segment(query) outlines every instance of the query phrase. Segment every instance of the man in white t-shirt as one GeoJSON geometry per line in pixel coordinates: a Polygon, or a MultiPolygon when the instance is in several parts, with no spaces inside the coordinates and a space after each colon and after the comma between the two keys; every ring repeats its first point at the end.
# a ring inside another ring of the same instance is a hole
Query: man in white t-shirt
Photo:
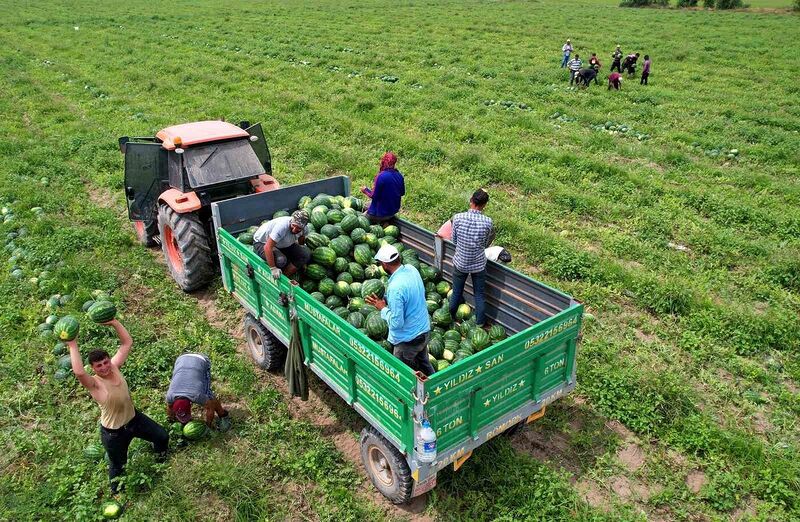
{"type": "Polygon", "coordinates": [[[310,250],[304,246],[309,218],[308,213],[303,210],[297,210],[290,216],[275,218],[260,226],[254,235],[254,243],[253,248],[256,253],[266,261],[271,268],[272,276],[277,280],[282,273],[290,277],[307,264],[311,256],[310,250]],[[278,266],[281,260],[276,258],[278,253],[286,257],[286,263],[282,270],[278,266]]]}

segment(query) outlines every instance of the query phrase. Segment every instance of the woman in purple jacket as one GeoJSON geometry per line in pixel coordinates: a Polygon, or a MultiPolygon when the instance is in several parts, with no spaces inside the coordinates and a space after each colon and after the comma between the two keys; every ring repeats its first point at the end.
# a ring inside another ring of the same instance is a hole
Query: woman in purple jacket
{"type": "Polygon", "coordinates": [[[392,152],[386,152],[381,158],[379,171],[374,180],[372,189],[363,186],[361,192],[373,200],[365,212],[366,217],[373,223],[381,223],[392,219],[400,209],[401,199],[405,194],[404,177],[395,167],[398,157],[392,152]]]}
{"type": "Polygon", "coordinates": [[[642,85],[648,85],[648,79],[650,72],[651,65],[651,61],[649,55],[645,55],[640,83],[642,85]]]}

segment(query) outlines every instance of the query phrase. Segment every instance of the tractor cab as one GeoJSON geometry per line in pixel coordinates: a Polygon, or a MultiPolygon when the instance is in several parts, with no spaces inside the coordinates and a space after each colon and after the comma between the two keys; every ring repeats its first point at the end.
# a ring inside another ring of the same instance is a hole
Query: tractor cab
{"type": "Polygon", "coordinates": [[[204,285],[213,271],[211,260],[216,248],[211,222],[210,206],[212,202],[279,188],[277,181],[272,177],[271,158],[261,125],[242,121],[238,126],[222,121],[202,121],[171,126],[161,130],[153,137],[119,137],[119,147],[124,156],[124,184],[129,216],[140,241],[147,246],[155,246],[159,239],[175,279],[184,290],[189,291],[204,285]],[[211,267],[195,267],[196,252],[183,252],[182,244],[189,248],[200,240],[208,254],[198,256],[211,267]],[[193,237],[181,237],[190,228],[193,237]],[[187,222],[197,223],[189,228],[187,222]]]}

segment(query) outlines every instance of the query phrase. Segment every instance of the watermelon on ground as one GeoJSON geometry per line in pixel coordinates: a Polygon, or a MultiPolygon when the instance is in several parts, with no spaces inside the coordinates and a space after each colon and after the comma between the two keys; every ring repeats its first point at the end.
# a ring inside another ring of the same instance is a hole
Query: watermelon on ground
{"type": "Polygon", "coordinates": [[[84,447],[83,454],[86,459],[92,462],[97,462],[101,460],[105,451],[103,446],[98,443],[94,443],[84,447]]]}
{"type": "Polygon", "coordinates": [[[192,440],[196,440],[203,436],[206,432],[207,426],[202,422],[193,420],[186,424],[183,428],[183,434],[187,439],[192,440]]]}
{"type": "Polygon", "coordinates": [[[115,501],[109,501],[104,503],[101,507],[101,511],[103,518],[108,519],[115,519],[122,515],[123,510],[123,506],[115,501]]]}

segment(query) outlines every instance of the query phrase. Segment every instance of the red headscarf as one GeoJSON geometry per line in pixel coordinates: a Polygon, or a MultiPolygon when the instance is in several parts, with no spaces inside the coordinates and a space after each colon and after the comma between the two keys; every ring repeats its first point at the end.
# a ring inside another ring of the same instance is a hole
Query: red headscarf
{"type": "Polygon", "coordinates": [[[397,160],[397,156],[392,152],[388,151],[381,157],[380,164],[379,173],[385,170],[394,168],[396,164],[397,160]]]}

